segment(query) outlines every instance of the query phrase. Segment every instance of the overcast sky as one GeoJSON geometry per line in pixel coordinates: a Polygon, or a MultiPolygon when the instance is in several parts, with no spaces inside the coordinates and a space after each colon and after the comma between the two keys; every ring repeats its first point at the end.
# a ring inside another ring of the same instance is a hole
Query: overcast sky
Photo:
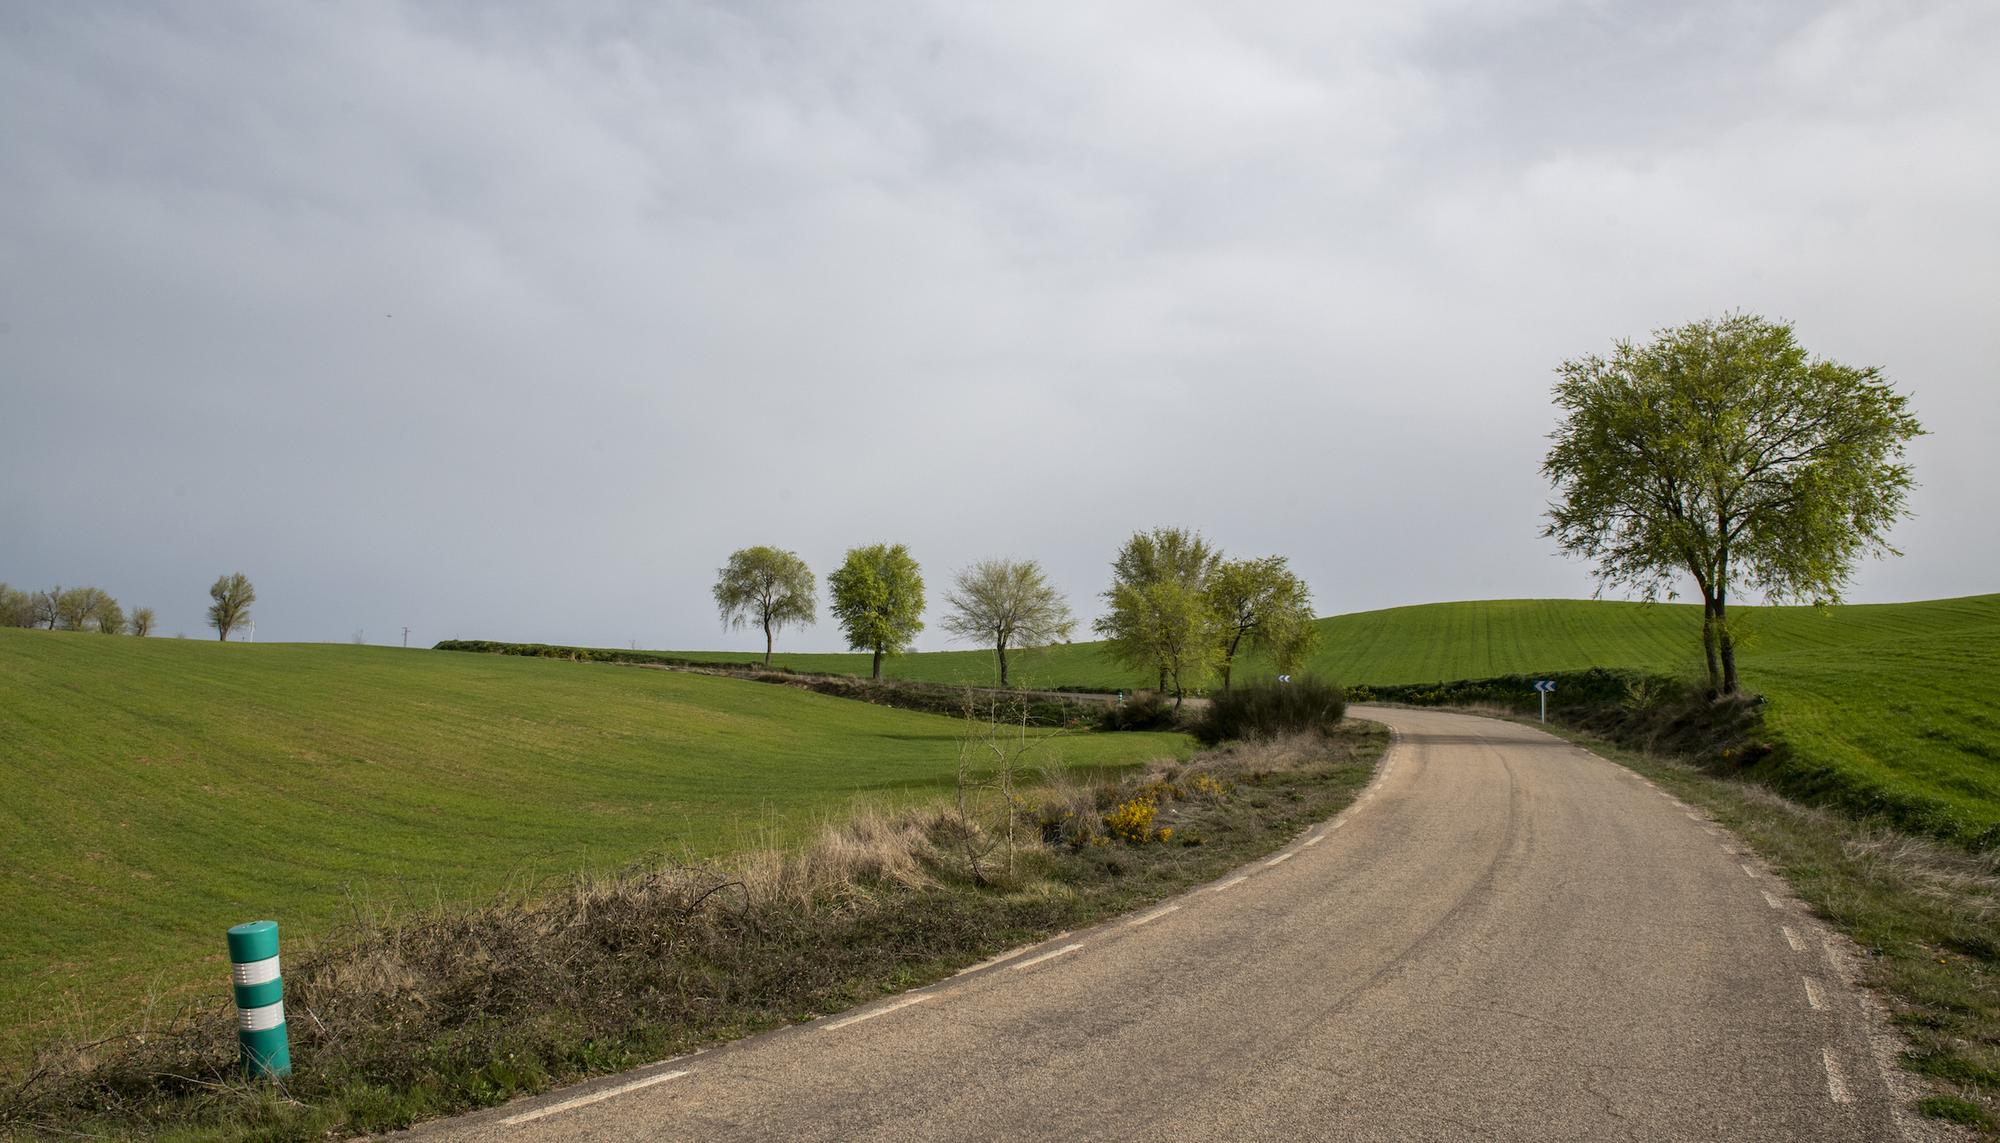
{"type": "MultiPolygon", "coordinates": [[[[1851,599],[1880,602],[2000,590],[2000,393],[2000,4],[1958,3],[898,4],[82,4],[0,0],[0,581],[98,585],[195,637],[216,574],[241,569],[256,583],[259,641],[477,637],[659,647],[749,647],[761,637],[721,631],[708,590],[730,550],[762,542],[796,550],[823,576],[851,545],[906,542],[939,598],[953,569],[988,555],[1040,559],[1088,617],[1122,538],[1157,523],[1197,527],[1231,553],[1289,555],[1326,613],[1450,599],[1587,596],[1589,572],[1539,536],[1551,372],[1562,359],[1734,308],[1791,320],[1813,353],[1887,371],[1934,433],[1915,447],[1917,517],[1895,531],[1906,558],[1861,567],[1851,599]]],[[[826,621],[780,647],[837,649],[826,621]]]]}

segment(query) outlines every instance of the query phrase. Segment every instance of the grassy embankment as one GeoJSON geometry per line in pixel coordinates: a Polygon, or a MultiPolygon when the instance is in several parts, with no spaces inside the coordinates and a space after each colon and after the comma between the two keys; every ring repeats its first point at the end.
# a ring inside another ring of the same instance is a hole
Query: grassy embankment
{"type": "MultiPolygon", "coordinates": [[[[30,1043],[57,1035],[83,1039],[135,1016],[163,1020],[184,996],[227,993],[221,930],[240,921],[274,916],[284,925],[288,959],[345,922],[488,898],[572,873],[611,871],[647,854],[686,859],[799,840],[861,798],[883,807],[934,799],[953,785],[960,729],[957,721],[726,679],[529,660],[329,645],[244,645],[0,629],[0,752],[6,784],[0,819],[0,1076],[30,1043]]],[[[1071,767],[1114,767],[1190,752],[1184,735],[1078,735],[1058,746],[1071,767]]]]}
{"type": "MultiPolygon", "coordinates": [[[[1737,621],[1746,634],[1741,660],[1745,686],[1766,696],[1766,728],[1789,748],[1781,764],[1802,768],[1797,774],[1769,775],[1794,790],[1821,790],[1851,810],[1874,802],[1935,808],[1928,816],[1954,823],[1940,832],[1965,842],[2000,828],[2000,594],[1904,604],[1737,609],[1737,621]]],[[[1685,677],[1700,670],[1698,607],[1556,600],[1446,603],[1336,616],[1321,621],[1322,642],[1310,670],[1348,684],[1388,685],[1623,666],[1685,677]]],[[[1021,661],[1019,678],[1026,686],[1140,687],[1149,681],[1106,660],[1095,643],[1041,650],[1021,661]]],[[[890,677],[942,682],[991,682],[992,654],[966,651],[916,654],[890,661],[890,677]]],[[[800,670],[865,673],[862,655],[779,655],[773,662],[800,670]]],[[[1254,660],[1238,668],[1239,679],[1268,673],[1254,660]]],[[[742,654],[676,655],[742,662],[742,654]]]]}

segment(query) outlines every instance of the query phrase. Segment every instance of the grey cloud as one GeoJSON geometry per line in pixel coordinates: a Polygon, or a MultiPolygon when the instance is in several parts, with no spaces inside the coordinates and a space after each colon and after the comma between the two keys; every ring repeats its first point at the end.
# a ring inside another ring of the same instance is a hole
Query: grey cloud
{"type": "MultiPolygon", "coordinates": [[[[1982,64],[2000,43],[1991,6],[1304,5],[1247,16],[1185,4],[848,9],[813,5],[374,5],[322,8],[11,5],[0,18],[0,486],[0,579],[98,583],[195,634],[206,582],[239,567],[260,584],[260,638],[493,636],[673,646],[720,645],[706,585],[731,547],[780,542],[824,571],[853,543],[906,541],[934,578],[991,553],[1041,558],[1086,610],[1122,533],[1166,520],[1201,526],[1230,549],[1290,553],[1332,611],[1447,598],[1586,593],[1587,576],[1537,538],[1549,371],[1561,358],[1734,306],[1792,318],[1817,352],[1887,367],[1938,433],[1918,446],[1920,517],[1897,534],[1910,558],[1863,569],[1859,599],[1986,591],[1997,540],[1977,521],[2000,469],[1985,447],[2000,416],[1980,369],[1996,355],[2000,81],[1982,64]]],[[[835,646],[825,625],[796,645],[835,646]]]]}

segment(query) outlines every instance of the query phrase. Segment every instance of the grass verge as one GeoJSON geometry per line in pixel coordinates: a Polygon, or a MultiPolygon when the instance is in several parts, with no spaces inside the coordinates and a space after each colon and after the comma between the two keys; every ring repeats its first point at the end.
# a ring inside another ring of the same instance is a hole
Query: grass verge
{"type": "Polygon", "coordinates": [[[1700,806],[1756,850],[1825,921],[1852,939],[1865,952],[1864,982],[1888,1001],[1895,1021],[1910,1040],[1902,1065],[1930,1081],[1935,1092],[1918,1103],[1919,1113],[1972,1127],[1987,1138],[2000,1138],[2000,852],[1974,852],[1798,803],[1760,785],[1709,773],[1685,758],[1627,749],[1589,733],[1552,725],[1546,727],[1646,776],[1689,803],[1700,806]]]}
{"type": "Polygon", "coordinates": [[[825,1014],[934,980],[1005,949],[1163,898],[1279,847],[1304,826],[1339,811],[1368,780],[1388,741],[1380,726],[1349,722],[1334,732],[1216,749],[1187,761],[1163,760],[1114,781],[1087,782],[1065,768],[1033,769],[1047,738],[971,732],[960,742],[960,778],[950,804],[858,814],[801,846],[704,863],[637,866],[607,877],[580,876],[558,892],[466,910],[435,910],[389,926],[353,930],[287,968],[287,1007],[297,1073],[282,1087],[237,1080],[232,1013],[226,1005],[185,1012],[164,1026],[44,1053],[31,1077],[0,1094],[0,1130],[16,1135],[143,1135],[171,1139],[304,1139],[388,1129],[682,1053],[701,1045],[825,1014]]]}

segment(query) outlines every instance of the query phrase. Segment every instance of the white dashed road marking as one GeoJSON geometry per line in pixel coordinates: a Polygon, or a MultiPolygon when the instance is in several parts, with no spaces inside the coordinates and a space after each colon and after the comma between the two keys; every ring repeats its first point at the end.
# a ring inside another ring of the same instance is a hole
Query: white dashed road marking
{"type": "Polygon", "coordinates": [[[1264,863],[1267,868],[1276,866],[1290,859],[1296,855],[1296,851],[1291,851],[1279,855],[1264,863]]]}
{"type": "Polygon", "coordinates": [[[1809,1005],[1813,1010],[1820,1011],[1825,1009],[1825,1001],[1823,992],[1817,982],[1809,977],[1802,977],[1803,982],[1809,1005]]]}
{"type": "Polygon", "coordinates": [[[1247,875],[1236,877],[1212,888],[1210,892],[1222,892],[1244,882],[1248,879],[1247,875]]]}
{"type": "Polygon", "coordinates": [[[1021,970],[1043,962],[1081,949],[1085,946],[1079,942],[1030,958],[1012,966],[1012,970],[1021,970]]]}
{"type": "Polygon", "coordinates": [[[1823,1049],[1822,1056],[1830,1098],[1835,1104],[1844,1104],[1852,1101],[1852,1096],[1842,1075],[1831,1049],[1823,1049]]]}
{"type": "Polygon", "coordinates": [[[1794,930],[1787,926],[1781,926],[1781,931],[1786,941],[1794,952],[1802,952],[1806,951],[1805,943],[1794,930]]]}
{"type": "Polygon", "coordinates": [[[845,1018],[821,1025],[821,1031],[833,1031],[889,1013],[906,1007],[933,999],[932,994],[921,994],[907,997],[862,1014],[845,1018]]]}
{"type": "Polygon", "coordinates": [[[678,1070],[647,1077],[545,1107],[507,1117],[500,1121],[505,1125],[517,1125],[603,1101],[636,1090],[648,1087],[690,1074],[687,1070],[678,1070]]]}
{"type": "Polygon", "coordinates": [[[1739,867],[1745,875],[1754,878],[1757,876],[1756,872],[1746,864],[1739,863],[1739,867]]]}
{"type": "Polygon", "coordinates": [[[1763,891],[1762,895],[1768,906],[1773,909],[1783,909],[1783,903],[1776,897],[1768,891],[1763,891]]]}
{"type": "Polygon", "coordinates": [[[1126,923],[1126,927],[1137,927],[1152,922],[1181,909],[1181,905],[1170,905],[1135,919],[1126,923]]]}

